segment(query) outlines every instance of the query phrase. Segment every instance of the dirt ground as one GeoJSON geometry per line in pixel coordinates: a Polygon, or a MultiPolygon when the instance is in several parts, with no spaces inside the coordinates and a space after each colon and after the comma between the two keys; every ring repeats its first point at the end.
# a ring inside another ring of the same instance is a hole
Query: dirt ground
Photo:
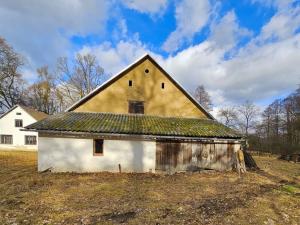
{"type": "Polygon", "coordinates": [[[0,151],[0,224],[236,224],[265,224],[269,225],[278,224],[300,224],[300,164],[291,163],[268,157],[254,157],[262,170],[258,172],[248,172],[240,179],[235,172],[221,173],[217,172],[167,175],[141,174],[122,174],[100,173],[84,174],[64,173],[58,174],[48,173],[38,174],[37,170],[36,153],[30,152],[10,152],[0,151]]]}

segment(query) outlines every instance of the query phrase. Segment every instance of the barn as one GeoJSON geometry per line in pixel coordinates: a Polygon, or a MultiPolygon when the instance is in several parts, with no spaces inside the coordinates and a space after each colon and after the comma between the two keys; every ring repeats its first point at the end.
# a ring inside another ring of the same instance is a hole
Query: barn
{"type": "Polygon", "coordinates": [[[54,172],[97,172],[101,171],[120,172],[166,172],[170,173],[202,169],[231,170],[235,163],[236,152],[240,149],[241,135],[235,131],[219,123],[177,82],[148,54],[146,54],[86,96],[74,104],[64,112],[49,117],[26,127],[27,131],[38,131],[38,171],[50,170],[54,172]]]}

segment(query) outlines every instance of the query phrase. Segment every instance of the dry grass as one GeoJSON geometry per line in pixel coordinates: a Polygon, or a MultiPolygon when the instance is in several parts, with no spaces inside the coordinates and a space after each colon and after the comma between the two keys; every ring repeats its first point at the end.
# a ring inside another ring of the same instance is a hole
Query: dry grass
{"type": "Polygon", "coordinates": [[[289,162],[282,160],[278,160],[277,158],[273,157],[263,157],[255,156],[254,158],[260,168],[270,174],[283,180],[288,180],[289,182],[293,182],[300,183],[300,164],[298,163],[289,162]]]}
{"type": "Polygon", "coordinates": [[[257,173],[251,171],[240,179],[235,173],[181,174],[167,176],[148,174],[114,174],[108,173],[80,174],[64,173],[66,174],[36,173],[36,153],[28,152],[0,152],[0,224],[117,224],[121,223],[132,224],[300,224],[300,198],[298,193],[300,186],[299,178],[300,164],[289,163],[271,158],[256,158],[259,165],[264,171],[257,173]]]}

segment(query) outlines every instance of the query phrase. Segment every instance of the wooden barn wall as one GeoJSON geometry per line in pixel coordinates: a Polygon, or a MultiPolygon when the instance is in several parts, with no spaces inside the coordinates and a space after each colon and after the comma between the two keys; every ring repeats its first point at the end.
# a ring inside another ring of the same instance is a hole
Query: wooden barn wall
{"type": "Polygon", "coordinates": [[[171,172],[182,171],[189,171],[196,170],[200,168],[206,169],[225,170],[231,170],[234,162],[234,153],[235,149],[239,148],[239,144],[223,143],[205,143],[165,142],[161,142],[157,141],[156,144],[156,170],[161,171],[171,172]]]}

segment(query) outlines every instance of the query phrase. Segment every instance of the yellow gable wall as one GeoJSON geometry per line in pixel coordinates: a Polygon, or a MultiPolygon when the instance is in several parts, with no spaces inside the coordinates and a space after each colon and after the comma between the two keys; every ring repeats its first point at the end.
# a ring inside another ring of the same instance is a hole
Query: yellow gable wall
{"type": "Polygon", "coordinates": [[[145,61],[135,67],[126,74],[97,94],[73,110],[77,112],[106,112],[126,114],[128,113],[128,101],[144,101],[144,113],[147,115],[172,116],[202,118],[207,118],[207,116],[190,101],[151,61],[147,59],[145,61]],[[132,80],[132,87],[128,85],[129,80],[132,80]],[[165,87],[163,90],[160,83],[164,83],[165,87]],[[149,70],[148,74],[144,73],[145,69],[149,70]]]}

